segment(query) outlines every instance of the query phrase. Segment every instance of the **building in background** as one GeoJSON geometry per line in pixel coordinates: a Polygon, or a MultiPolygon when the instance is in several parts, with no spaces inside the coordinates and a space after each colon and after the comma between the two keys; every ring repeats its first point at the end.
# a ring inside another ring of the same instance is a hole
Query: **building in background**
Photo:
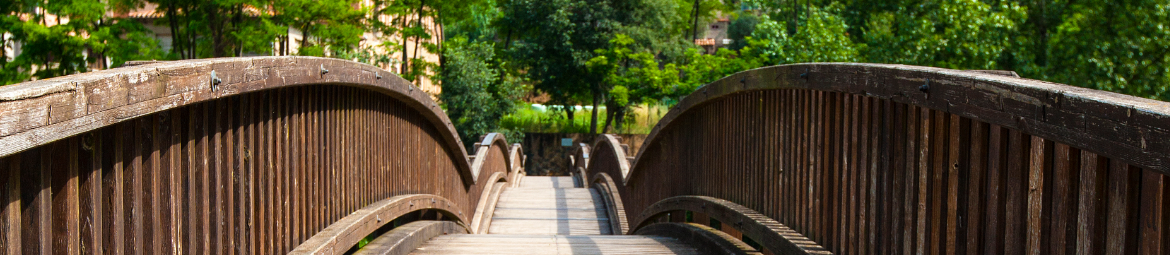
{"type": "Polygon", "coordinates": [[[721,13],[718,13],[714,21],[706,25],[700,38],[695,39],[695,44],[703,48],[705,54],[714,54],[720,48],[726,47],[732,43],[732,39],[728,39],[728,35],[727,33],[730,22],[729,18],[721,13]]]}

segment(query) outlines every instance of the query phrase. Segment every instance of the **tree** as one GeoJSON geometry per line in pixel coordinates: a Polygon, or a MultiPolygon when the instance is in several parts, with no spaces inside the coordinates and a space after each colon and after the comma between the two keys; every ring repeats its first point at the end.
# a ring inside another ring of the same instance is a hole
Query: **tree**
{"type": "Polygon", "coordinates": [[[859,55],[856,44],[846,36],[847,26],[841,18],[833,13],[840,10],[831,5],[828,9],[816,7],[809,7],[810,15],[793,35],[789,36],[785,29],[786,25],[784,21],[773,20],[766,16],[764,21],[757,25],[757,29],[752,34],[753,39],[760,40],[755,50],[767,58],[766,65],[809,62],[852,62],[857,60],[859,55]]]}
{"type": "Polygon", "coordinates": [[[363,24],[366,20],[366,10],[362,8],[354,8],[358,0],[328,1],[300,0],[282,0],[274,2],[273,6],[276,13],[275,19],[289,27],[295,28],[302,32],[302,40],[297,47],[299,55],[318,56],[328,56],[357,48],[364,30],[363,24]]]}
{"type": "Polygon", "coordinates": [[[909,64],[957,69],[994,69],[1001,52],[1012,45],[1013,37],[1024,17],[1023,9],[1015,3],[1005,2],[995,7],[978,0],[948,0],[912,5],[901,5],[890,11],[884,11],[871,14],[863,36],[867,46],[865,54],[868,62],[909,64]]]}
{"type": "Polygon", "coordinates": [[[440,94],[440,101],[465,145],[471,146],[480,135],[491,132],[508,131],[499,129],[499,119],[515,110],[518,101],[523,94],[523,87],[515,78],[506,75],[501,76],[497,68],[493,47],[490,42],[469,42],[465,37],[458,37],[449,42],[443,53],[448,62],[441,70],[439,77],[443,82],[444,93],[440,94]]]}
{"type": "Polygon", "coordinates": [[[732,50],[738,50],[748,45],[747,44],[746,38],[750,36],[760,21],[758,17],[754,15],[746,13],[742,13],[738,18],[732,20],[728,27],[727,38],[732,40],[732,44],[728,48],[732,50]]]}
{"type": "Polygon", "coordinates": [[[1026,65],[1022,68],[1024,76],[1166,101],[1170,101],[1170,41],[1170,4],[1164,1],[1135,0],[1131,1],[1082,1],[1074,4],[1070,2],[1060,8],[1062,0],[1048,5],[1048,10],[1037,8],[1028,14],[1046,18],[1043,33],[1037,29],[1032,38],[1041,39],[1032,41],[1036,46],[1031,54],[1035,60],[1027,61],[1026,55],[1022,58],[1026,65]]]}
{"type": "MultiPolygon", "coordinates": [[[[605,103],[607,110],[606,118],[602,129],[603,133],[608,132],[611,123],[615,123],[619,130],[631,106],[654,101],[659,98],[679,95],[680,71],[674,63],[668,64],[661,67],[653,54],[646,50],[638,51],[631,47],[635,40],[623,34],[616,34],[614,39],[610,40],[610,48],[596,50],[596,55],[585,64],[591,73],[602,78],[600,88],[607,91],[605,103]]],[[[683,88],[688,95],[692,89],[683,88]]]]}
{"type": "Polygon", "coordinates": [[[85,72],[92,68],[104,69],[119,65],[128,60],[160,58],[162,53],[157,51],[157,43],[142,25],[123,19],[105,17],[105,13],[111,9],[105,2],[96,0],[81,0],[8,2],[0,7],[9,14],[24,14],[28,18],[24,21],[13,15],[0,19],[6,32],[11,34],[13,38],[4,40],[3,44],[22,43],[22,52],[11,61],[4,60],[1,80],[6,84],[21,82],[33,77],[40,79],[85,72]],[[37,10],[36,12],[24,13],[25,10],[37,10]]]}
{"type": "MultiPolygon", "coordinates": [[[[497,25],[506,29],[506,44],[519,68],[535,82],[534,88],[551,96],[551,103],[568,106],[590,101],[595,110],[602,103],[606,93],[599,77],[591,74],[584,64],[595,55],[594,51],[607,47],[610,39],[617,33],[629,35],[634,41],[633,46],[640,49],[654,49],[662,52],[673,51],[662,49],[684,45],[678,39],[662,33],[670,28],[675,9],[671,0],[636,0],[628,1],[606,0],[507,0],[503,5],[504,14],[497,25]]],[[[591,133],[596,133],[598,111],[594,111],[590,123],[591,133]]]]}

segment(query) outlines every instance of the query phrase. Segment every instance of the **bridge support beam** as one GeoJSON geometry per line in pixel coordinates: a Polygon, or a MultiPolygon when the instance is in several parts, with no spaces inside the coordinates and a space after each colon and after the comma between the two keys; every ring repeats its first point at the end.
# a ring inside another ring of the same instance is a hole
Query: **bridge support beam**
{"type": "Polygon", "coordinates": [[[289,254],[341,254],[347,251],[361,240],[386,224],[399,217],[411,212],[427,209],[436,209],[447,218],[454,219],[460,226],[467,226],[462,216],[462,211],[458,206],[444,198],[434,195],[416,194],[396,196],[374,203],[353,213],[348,216],[337,221],[325,229],[299,245],[289,254]]]}
{"type": "Polygon", "coordinates": [[[744,206],[722,199],[704,196],[676,196],[659,201],[650,206],[638,217],[637,224],[632,233],[636,233],[652,224],[653,220],[668,212],[677,211],[690,211],[703,213],[721,222],[729,224],[747,236],[761,243],[763,247],[776,254],[833,254],[817,243],[771,218],[744,206]]]}

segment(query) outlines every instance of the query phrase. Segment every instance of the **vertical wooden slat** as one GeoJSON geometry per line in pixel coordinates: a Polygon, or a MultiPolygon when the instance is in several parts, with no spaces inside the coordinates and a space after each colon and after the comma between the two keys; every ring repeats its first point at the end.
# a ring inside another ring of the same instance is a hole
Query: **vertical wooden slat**
{"type": "Polygon", "coordinates": [[[80,238],[79,227],[79,205],[78,154],[77,149],[79,145],[76,138],[70,138],[47,145],[49,149],[47,156],[45,170],[50,171],[52,192],[51,216],[52,242],[52,254],[79,254],[80,250],[79,245],[80,238]]]}
{"type": "Polygon", "coordinates": [[[1112,162],[1108,171],[1108,191],[1107,221],[1104,225],[1106,233],[1105,254],[1118,254],[1135,253],[1137,248],[1139,223],[1138,217],[1140,197],[1141,170],[1129,166],[1120,162],[1112,162]]]}
{"type": "Polygon", "coordinates": [[[237,107],[239,96],[217,101],[218,109],[215,113],[207,113],[218,117],[216,135],[216,175],[215,179],[216,195],[216,218],[212,223],[217,227],[215,233],[219,240],[218,245],[212,246],[218,248],[218,254],[236,254],[237,250],[238,225],[236,223],[236,217],[239,206],[234,201],[235,192],[233,179],[238,179],[235,173],[237,168],[236,163],[236,149],[237,143],[236,139],[237,131],[234,127],[237,125],[236,119],[239,114],[237,107]]]}
{"type": "Polygon", "coordinates": [[[885,201],[879,200],[881,189],[878,182],[883,180],[878,177],[883,170],[883,162],[878,158],[888,155],[888,151],[884,152],[879,152],[880,148],[884,148],[881,140],[882,136],[880,131],[882,127],[882,120],[878,120],[884,114],[887,109],[880,107],[878,100],[866,97],[866,105],[869,110],[866,116],[866,135],[869,146],[864,146],[862,150],[867,156],[867,163],[863,165],[868,173],[868,182],[867,196],[863,208],[866,208],[867,214],[867,220],[864,225],[864,231],[867,244],[860,253],[864,254],[880,252],[880,243],[877,236],[879,231],[877,222],[882,221],[878,204],[885,201]]]}
{"type": "Polygon", "coordinates": [[[927,209],[926,217],[928,217],[929,231],[921,231],[930,237],[926,240],[927,254],[940,254],[946,244],[945,215],[943,211],[946,207],[945,200],[948,192],[947,183],[947,154],[948,150],[947,143],[950,139],[947,134],[951,130],[946,126],[951,120],[941,111],[932,111],[933,133],[930,143],[930,158],[928,177],[929,196],[923,199],[929,199],[927,209]]]}
{"type": "Polygon", "coordinates": [[[212,250],[211,243],[217,238],[212,236],[212,221],[214,214],[210,212],[214,205],[212,196],[214,188],[212,178],[216,177],[212,173],[214,165],[209,165],[209,161],[214,159],[214,153],[209,154],[209,150],[216,146],[208,143],[215,141],[209,133],[215,127],[213,119],[206,114],[212,109],[213,104],[205,103],[196,107],[193,113],[194,131],[193,136],[196,140],[194,156],[194,164],[196,181],[195,190],[198,196],[194,203],[194,215],[199,232],[195,235],[194,242],[199,249],[197,254],[210,254],[212,250]]]}
{"type": "Polygon", "coordinates": [[[80,144],[77,148],[79,168],[79,176],[85,179],[80,180],[79,197],[79,211],[81,215],[79,229],[81,237],[80,244],[80,254],[103,254],[104,247],[103,226],[104,218],[102,202],[103,197],[102,176],[103,172],[102,163],[102,153],[107,149],[100,138],[100,130],[96,130],[80,136],[80,144]]]}
{"type": "Polygon", "coordinates": [[[275,155],[274,174],[277,178],[277,191],[275,197],[275,207],[277,211],[277,215],[275,223],[277,228],[274,240],[277,248],[273,253],[287,253],[292,246],[289,233],[288,204],[289,194],[288,189],[291,175],[288,169],[289,166],[286,154],[289,150],[287,137],[287,114],[285,106],[288,96],[286,88],[276,91],[277,95],[272,101],[274,118],[275,125],[273,129],[274,135],[273,143],[275,155]]]}
{"type": "Polygon", "coordinates": [[[919,149],[922,139],[921,134],[928,134],[928,130],[921,130],[922,118],[926,117],[919,114],[924,110],[918,107],[908,106],[907,108],[908,115],[906,125],[907,130],[906,143],[904,182],[905,182],[905,199],[902,205],[904,214],[902,217],[904,226],[903,233],[902,246],[903,254],[917,253],[921,253],[921,250],[916,249],[918,238],[917,231],[922,231],[916,219],[920,214],[918,213],[919,189],[924,188],[919,186],[919,166],[923,163],[919,162],[920,156],[923,152],[919,149]]]}
{"type": "Polygon", "coordinates": [[[967,224],[962,220],[968,218],[969,195],[972,188],[968,183],[971,178],[971,165],[968,150],[977,150],[972,146],[971,139],[970,120],[956,115],[949,115],[948,164],[943,165],[947,172],[946,224],[945,254],[967,254],[967,224]]]}
{"type": "Polygon", "coordinates": [[[125,251],[129,254],[143,254],[144,242],[143,223],[146,221],[142,205],[143,200],[141,179],[142,165],[142,135],[139,127],[143,126],[140,119],[126,123],[121,130],[124,147],[124,172],[123,185],[126,193],[123,214],[126,226],[126,246],[125,251]]]}
{"type": "Polygon", "coordinates": [[[885,178],[888,183],[893,183],[887,187],[886,198],[890,201],[887,205],[886,214],[888,231],[886,244],[888,248],[884,254],[906,253],[904,240],[906,239],[903,233],[906,229],[906,221],[904,217],[904,205],[908,196],[906,191],[906,167],[908,163],[905,156],[913,152],[906,147],[913,143],[907,142],[906,137],[915,137],[907,131],[911,128],[907,125],[910,111],[906,105],[886,101],[888,106],[892,111],[892,117],[888,126],[892,127],[883,134],[892,134],[886,147],[890,153],[889,157],[890,165],[885,178]]]}
{"type": "Polygon", "coordinates": [[[1007,130],[997,125],[991,125],[989,131],[987,177],[986,221],[984,225],[986,229],[983,252],[985,254],[999,254],[1004,253],[1004,214],[1005,178],[1007,155],[1008,137],[1007,130]]]}
{"type": "Polygon", "coordinates": [[[1076,221],[1077,209],[1076,205],[1077,199],[1076,187],[1080,181],[1079,177],[1080,155],[1079,150],[1064,144],[1056,144],[1053,150],[1054,161],[1052,170],[1051,229],[1049,253],[1054,254],[1069,254],[1075,251],[1076,231],[1076,221]]]}
{"type": "Polygon", "coordinates": [[[190,136],[193,124],[190,120],[190,109],[198,106],[190,105],[185,107],[171,110],[170,133],[170,140],[169,193],[169,205],[171,209],[170,219],[172,223],[171,234],[172,243],[168,244],[166,248],[172,249],[173,253],[184,254],[195,254],[192,237],[196,232],[192,220],[194,216],[189,214],[195,210],[191,206],[190,202],[195,200],[193,196],[195,189],[192,185],[195,181],[192,165],[193,142],[190,136]]]}
{"type": "Polygon", "coordinates": [[[1048,243],[1050,231],[1050,220],[1051,208],[1045,208],[1051,201],[1051,186],[1051,174],[1053,147],[1051,142],[1039,137],[1032,136],[1031,142],[1030,156],[1028,174],[1027,207],[1027,221],[1025,225],[1026,246],[1024,252],[1031,255],[1049,254],[1048,243]]]}
{"type": "Polygon", "coordinates": [[[142,118],[137,122],[140,140],[136,152],[140,153],[141,163],[135,163],[139,166],[138,170],[139,182],[141,186],[140,204],[143,217],[136,220],[142,223],[142,246],[139,250],[146,254],[160,254],[161,225],[158,198],[159,194],[158,183],[160,156],[157,143],[160,139],[158,132],[157,115],[142,118]]]}
{"type": "Polygon", "coordinates": [[[1142,171],[1140,213],[1139,219],[1140,223],[1140,232],[1138,248],[1138,254],[1161,254],[1163,249],[1163,226],[1162,219],[1165,188],[1164,180],[1166,177],[1151,171],[1142,171]]]}
{"type": "Polygon", "coordinates": [[[865,214],[858,204],[860,199],[864,197],[860,191],[865,188],[863,166],[860,160],[861,157],[858,152],[860,147],[864,147],[860,142],[864,141],[864,138],[859,138],[859,130],[863,125],[860,117],[865,114],[864,109],[860,106],[861,98],[856,95],[850,95],[848,113],[849,121],[847,126],[849,131],[847,134],[847,144],[844,149],[847,156],[846,161],[848,170],[845,175],[845,185],[848,189],[845,196],[847,215],[844,215],[846,222],[844,230],[844,252],[859,253],[859,240],[861,232],[858,227],[859,222],[865,214]]]}
{"type": "Polygon", "coordinates": [[[175,249],[180,245],[179,241],[178,225],[175,218],[176,201],[174,197],[176,192],[174,187],[179,180],[174,177],[182,169],[176,165],[177,160],[179,143],[176,133],[177,126],[173,123],[179,115],[173,110],[159,114],[156,130],[155,153],[158,157],[155,166],[155,209],[157,212],[156,245],[160,254],[174,254],[180,251],[175,249]]]}
{"type": "Polygon", "coordinates": [[[972,121],[971,126],[971,141],[969,177],[966,191],[967,195],[967,223],[966,254],[983,254],[981,239],[983,239],[986,225],[983,221],[986,217],[984,200],[991,194],[984,188],[989,186],[984,182],[988,177],[987,173],[988,165],[988,144],[989,140],[988,135],[990,127],[985,123],[972,121]]]}
{"type": "Polygon", "coordinates": [[[240,236],[239,254],[260,254],[259,246],[264,242],[258,238],[257,229],[263,226],[264,222],[259,222],[256,217],[257,209],[257,169],[256,164],[258,160],[256,150],[258,149],[256,131],[258,122],[256,118],[257,104],[258,99],[253,94],[241,95],[241,101],[238,105],[238,111],[241,112],[238,138],[240,147],[236,151],[239,177],[236,181],[236,202],[240,209],[237,216],[240,236]]]}
{"type": "Polygon", "coordinates": [[[1087,151],[1081,151],[1081,180],[1079,186],[1077,227],[1077,254],[1103,254],[1104,246],[1104,241],[1102,237],[1105,228],[1099,220],[1104,213],[1102,199],[1104,192],[1105,182],[1101,180],[1106,177],[1109,161],[1103,157],[1087,151]]]}
{"type": "Polygon", "coordinates": [[[22,217],[22,240],[26,240],[22,245],[22,254],[52,254],[51,220],[50,167],[53,161],[50,153],[42,147],[25,152],[21,165],[25,168],[20,168],[22,181],[21,190],[23,208],[22,217]]]}
{"type": "Polygon", "coordinates": [[[4,184],[0,189],[0,222],[0,250],[6,254],[20,254],[22,251],[22,239],[21,226],[22,222],[21,201],[22,192],[20,164],[22,161],[20,154],[0,158],[0,184],[4,184]]]}
{"type": "Polygon", "coordinates": [[[107,248],[105,253],[114,254],[125,254],[126,233],[124,215],[124,197],[125,193],[124,186],[124,144],[119,126],[114,126],[101,129],[98,137],[103,145],[109,144],[109,150],[103,152],[102,162],[103,174],[102,180],[103,194],[108,194],[102,198],[102,213],[104,217],[102,222],[104,237],[102,246],[107,248]]]}
{"type": "Polygon", "coordinates": [[[1004,235],[1004,254],[1024,254],[1026,246],[1027,203],[1026,188],[1028,181],[1028,151],[1030,147],[1029,137],[1017,130],[1010,130],[1009,137],[1007,159],[1005,190],[1006,194],[1005,198],[1004,235]]]}

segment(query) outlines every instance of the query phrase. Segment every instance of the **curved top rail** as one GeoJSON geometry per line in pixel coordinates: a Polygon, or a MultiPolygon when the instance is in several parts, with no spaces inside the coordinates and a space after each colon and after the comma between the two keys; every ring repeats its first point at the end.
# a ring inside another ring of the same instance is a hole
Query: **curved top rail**
{"type": "MultiPolygon", "coordinates": [[[[488,133],[482,137],[482,140],[477,144],[476,153],[471,163],[473,176],[478,176],[483,166],[487,159],[491,148],[494,147],[501,151],[501,155],[504,155],[505,166],[512,167],[513,165],[513,158],[508,156],[510,147],[507,143],[506,139],[503,134],[495,133],[488,133]]],[[[506,174],[511,171],[505,171],[506,174]]]]}
{"type": "MultiPolygon", "coordinates": [[[[615,161],[622,176],[620,176],[624,186],[627,183],[630,175],[630,170],[632,165],[626,158],[627,153],[616,136],[609,134],[604,134],[600,136],[592,147],[598,150],[596,152],[610,153],[615,161]]],[[[611,159],[607,157],[599,157],[595,156],[587,158],[588,161],[585,167],[596,165],[593,161],[611,159]]]]}
{"type": "Polygon", "coordinates": [[[510,161],[509,170],[508,169],[509,175],[514,175],[516,174],[524,168],[524,158],[523,149],[520,143],[514,143],[508,151],[508,157],[510,161]]]}
{"type": "Polygon", "coordinates": [[[29,82],[0,87],[0,158],[44,144],[141,116],[196,103],[252,92],[293,86],[326,84],[352,86],[379,92],[390,96],[417,110],[438,129],[451,152],[464,160],[455,160],[465,184],[474,184],[476,177],[466,156],[466,152],[450,121],[435,102],[428,95],[394,74],[373,66],[346,60],[312,57],[244,57],[172,61],[98,71],[29,82]]]}
{"type": "MultiPolygon", "coordinates": [[[[1027,132],[1043,138],[1082,148],[1088,148],[1097,154],[1126,161],[1133,165],[1170,175],[1170,134],[1170,103],[1109,92],[985,72],[901,65],[849,63],[808,63],[766,67],[740,72],[706,85],[684,98],[663,117],[651,132],[644,144],[653,144],[659,139],[658,134],[689,109],[719,98],[746,91],[778,89],[804,89],[865,95],[942,111],[981,121],[1027,132]]],[[[637,164],[646,150],[640,150],[631,169],[638,169],[637,164]]],[[[628,178],[637,178],[633,173],[628,178]]]]}

